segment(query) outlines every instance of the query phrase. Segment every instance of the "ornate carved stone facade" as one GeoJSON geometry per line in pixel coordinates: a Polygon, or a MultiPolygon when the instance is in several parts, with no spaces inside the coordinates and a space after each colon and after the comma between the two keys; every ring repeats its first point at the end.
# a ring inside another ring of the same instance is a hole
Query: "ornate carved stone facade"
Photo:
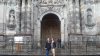
{"type": "Polygon", "coordinates": [[[62,45],[65,45],[63,44],[69,41],[78,41],[78,40],[82,41],[82,39],[85,40],[85,39],[81,37],[85,37],[89,36],[92,37],[92,35],[95,36],[99,36],[100,32],[99,27],[100,29],[100,24],[99,15],[96,14],[100,14],[100,13],[98,6],[100,5],[99,0],[0,0],[0,8],[2,8],[1,11],[3,11],[0,15],[1,15],[0,22],[0,27],[1,25],[0,30],[2,36],[2,34],[5,35],[9,36],[12,35],[16,35],[14,36],[18,35],[27,36],[25,35],[31,36],[32,39],[29,39],[34,42],[34,41],[38,41],[35,43],[34,44],[40,43],[41,39],[41,26],[42,28],[41,23],[42,21],[44,16],[51,13],[52,14],[56,15],[59,18],[60,22],[60,33],[61,37],[62,45]],[[97,10],[98,8],[98,11],[95,10],[97,10]]]}

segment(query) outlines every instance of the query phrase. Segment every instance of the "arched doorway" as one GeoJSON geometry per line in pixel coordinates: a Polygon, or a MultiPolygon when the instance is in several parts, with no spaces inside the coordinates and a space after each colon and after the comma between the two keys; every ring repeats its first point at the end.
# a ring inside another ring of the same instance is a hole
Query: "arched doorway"
{"type": "Polygon", "coordinates": [[[49,38],[54,38],[55,42],[58,38],[61,38],[61,33],[60,26],[61,24],[59,19],[58,16],[52,13],[47,13],[49,14],[44,15],[41,22],[41,41],[42,47],[46,46],[44,45],[46,41],[46,40],[49,36],[49,38]]]}

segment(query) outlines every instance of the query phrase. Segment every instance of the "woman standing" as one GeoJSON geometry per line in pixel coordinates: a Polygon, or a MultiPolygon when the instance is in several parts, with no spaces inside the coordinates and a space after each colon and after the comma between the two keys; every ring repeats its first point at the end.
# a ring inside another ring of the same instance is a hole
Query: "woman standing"
{"type": "Polygon", "coordinates": [[[49,56],[49,52],[51,48],[51,46],[50,39],[48,37],[47,40],[45,47],[46,51],[46,56],[49,56]]]}
{"type": "Polygon", "coordinates": [[[51,49],[53,56],[55,56],[55,52],[56,44],[53,38],[51,40],[51,49]]]}

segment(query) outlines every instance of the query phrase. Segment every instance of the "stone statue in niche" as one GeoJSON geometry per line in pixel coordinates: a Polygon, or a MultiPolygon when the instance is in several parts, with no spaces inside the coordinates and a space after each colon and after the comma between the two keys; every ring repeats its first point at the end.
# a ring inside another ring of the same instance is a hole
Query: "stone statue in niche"
{"type": "Polygon", "coordinates": [[[10,10],[9,13],[9,17],[7,26],[9,30],[14,30],[16,26],[15,19],[15,11],[14,10],[10,10]]]}
{"type": "Polygon", "coordinates": [[[95,26],[95,22],[94,24],[92,14],[92,10],[93,9],[89,8],[87,10],[87,23],[86,24],[87,28],[91,29],[95,26]]]}

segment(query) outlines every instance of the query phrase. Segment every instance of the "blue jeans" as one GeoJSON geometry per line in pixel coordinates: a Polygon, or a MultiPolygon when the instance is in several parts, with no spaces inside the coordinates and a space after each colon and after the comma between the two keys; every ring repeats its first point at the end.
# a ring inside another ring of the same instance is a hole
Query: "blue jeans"
{"type": "Polygon", "coordinates": [[[49,56],[49,50],[46,49],[46,56],[49,56]]]}

